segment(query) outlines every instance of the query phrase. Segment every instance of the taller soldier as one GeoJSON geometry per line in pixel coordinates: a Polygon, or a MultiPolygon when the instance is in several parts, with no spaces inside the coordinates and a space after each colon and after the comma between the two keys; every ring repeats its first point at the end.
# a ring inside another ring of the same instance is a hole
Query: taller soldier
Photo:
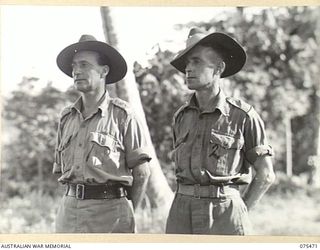
{"type": "Polygon", "coordinates": [[[110,97],[107,92],[106,85],[119,81],[126,75],[127,67],[125,60],[118,51],[106,43],[98,41],[91,35],[83,35],[78,42],[67,47],[60,52],[57,58],[58,67],[66,74],[73,78],[75,87],[80,93],[80,98],[73,104],[62,111],[59,123],[53,173],[62,174],[58,181],[66,185],[66,191],[59,208],[56,223],[56,232],[69,233],[134,233],[135,224],[132,206],[128,200],[126,191],[130,186],[133,208],[138,208],[144,195],[150,171],[148,165],[150,157],[143,131],[139,122],[127,103],[119,99],[110,97]]]}

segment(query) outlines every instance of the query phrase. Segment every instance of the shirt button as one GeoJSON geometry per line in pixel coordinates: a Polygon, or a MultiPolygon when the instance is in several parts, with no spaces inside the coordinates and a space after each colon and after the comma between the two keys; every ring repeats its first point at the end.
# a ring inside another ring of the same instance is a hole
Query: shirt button
{"type": "Polygon", "coordinates": [[[82,147],[82,143],[79,143],[79,147],[82,147]]]}
{"type": "Polygon", "coordinates": [[[80,166],[76,166],[76,169],[79,170],[80,168],[80,166]]]}
{"type": "Polygon", "coordinates": [[[200,133],[199,135],[198,133],[197,138],[200,139],[201,137],[200,133]]]}

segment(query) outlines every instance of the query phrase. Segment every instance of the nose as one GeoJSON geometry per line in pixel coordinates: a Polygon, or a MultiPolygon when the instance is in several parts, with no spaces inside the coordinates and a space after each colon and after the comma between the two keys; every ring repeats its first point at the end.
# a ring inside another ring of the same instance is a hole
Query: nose
{"type": "Polygon", "coordinates": [[[73,77],[79,74],[80,72],[80,67],[75,64],[73,64],[72,67],[72,73],[73,77]]]}
{"type": "Polygon", "coordinates": [[[186,63],[185,71],[186,73],[190,73],[191,71],[191,64],[190,63],[186,63]]]}

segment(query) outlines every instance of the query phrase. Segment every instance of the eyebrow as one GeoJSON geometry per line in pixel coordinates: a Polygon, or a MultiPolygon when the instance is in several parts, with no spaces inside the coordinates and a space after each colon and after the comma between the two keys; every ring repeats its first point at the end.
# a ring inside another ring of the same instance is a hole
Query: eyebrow
{"type": "Polygon", "coordinates": [[[87,63],[91,65],[93,65],[93,64],[86,60],[82,60],[84,59],[77,61],[73,60],[71,64],[72,65],[73,65],[77,63],[87,63]]]}
{"type": "Polygon", "coordinates": [[[74,63],[75,62],[89,62],[87,60],[83,59],[82,59],[78,61],[76,60],[71,61],[74,63]]]}
{"type": "Polygon", "coordinates": [[[190,56],[186,58],[188,61],[193,60],[197,60],[195,59],[202,60],[202,58],[198,56],[190,56]]]}

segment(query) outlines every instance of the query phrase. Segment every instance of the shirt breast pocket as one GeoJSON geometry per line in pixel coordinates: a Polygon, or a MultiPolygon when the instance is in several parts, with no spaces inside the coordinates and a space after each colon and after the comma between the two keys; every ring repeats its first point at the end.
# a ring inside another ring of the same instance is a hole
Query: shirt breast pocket
{"type": "Polygon", "coordinates": [[[230,175],[232,171],[236,169],[242,161],[241,156],[241,149],[243,148],[244,142],[242,135],[237,137],[238,136],[223,134],[218,132],[214,130],[211,131],[208,152],[210,163],[213,169],[214,174],[220,176],[225,176],[230,175]]]}
{"type": "Polygon", "coordinates": [[[89,166],[96,167],[106,170],[109,172],[113,172],[112,169],[118,169],[119,167],[120,153],[121,147],[119,142],[111,135],[98,132],[91,132],[89,140],[90,140],[90,149],[87,158],[87,162],[89,166]]]}

